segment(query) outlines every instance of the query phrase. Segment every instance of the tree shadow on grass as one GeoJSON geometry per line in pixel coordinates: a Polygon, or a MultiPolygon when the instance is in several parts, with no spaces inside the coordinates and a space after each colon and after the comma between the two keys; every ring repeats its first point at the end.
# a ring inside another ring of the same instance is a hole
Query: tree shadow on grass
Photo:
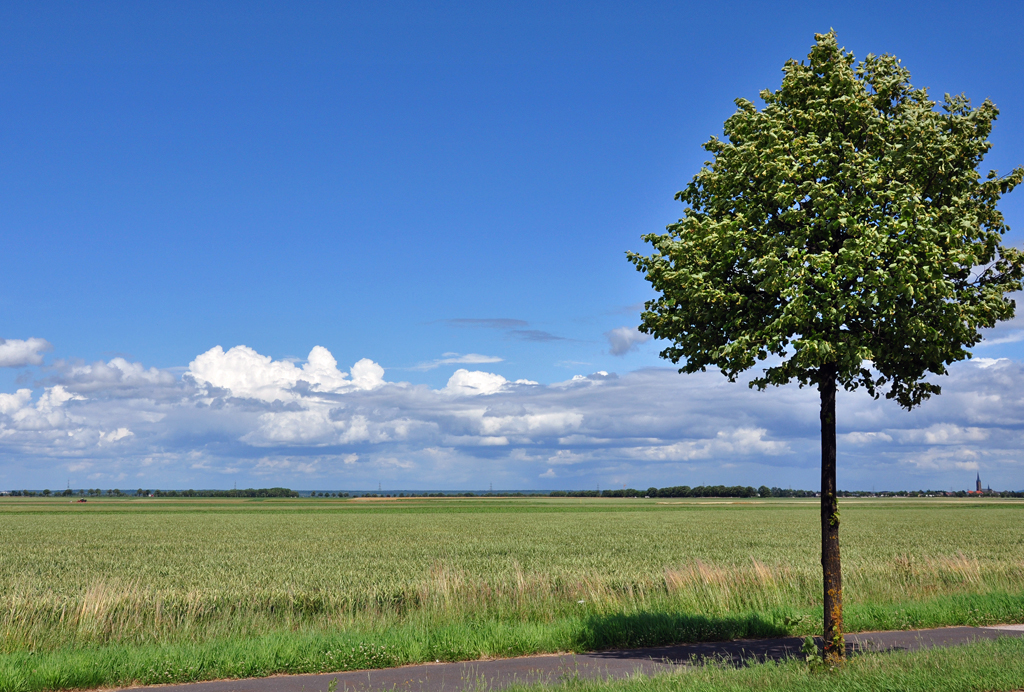
{"type": "Polygon", "coordinates": [[[706,642],[720,642],[741,639],[766,639],[786,637],[790,632],[787,626],[758,614],[717,617],[686,613],[642,612],[630,614],[593,615],[589,617],[574,643],[578,650],[634,649],[640,647],[652,647],[683,643],[706,642]]]}

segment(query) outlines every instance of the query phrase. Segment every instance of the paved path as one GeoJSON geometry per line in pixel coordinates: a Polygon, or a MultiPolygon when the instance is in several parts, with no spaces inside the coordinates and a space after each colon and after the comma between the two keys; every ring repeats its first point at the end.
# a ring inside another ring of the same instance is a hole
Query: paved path
{"type": "MultiPolygon", "coordinates": [[[[709,658],[729,660],[738,665],[748,662],[800,656],[802,638],[788,638],[688,644],[627,650],[614,650],[585,654],[562,654],[467,662],[412,665],[388,669],[308,675],[286,675],[263,678],[160,686],[182,692],[325,692],[332,680],[337,679],[337,692],[369,692],[379,690],[394,690],[402,692],[454,692],[484,688],[497,690],[514,683],[555,683],[574,678],[624,678],[639,672],[649,675],[673,670],[683,665],[709,658]]],[[[981,639],[994,639],[1000,636],[1024,636],[1024,625],[1004,625],[984,628],[956,627],[912,631],[872,632],[847,635],[848,652],[910,650],[958,645],[981,639]]]]}

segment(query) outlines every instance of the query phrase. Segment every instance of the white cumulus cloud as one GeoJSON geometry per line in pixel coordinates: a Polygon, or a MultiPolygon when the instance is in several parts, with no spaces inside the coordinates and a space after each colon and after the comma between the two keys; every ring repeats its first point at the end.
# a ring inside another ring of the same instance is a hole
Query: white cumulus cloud
{"type": "Polygon", "coordinates": [[[132,363],[121,357],[116,357],[105,363],[80,364],[65,362],[58,362],[55,367],[62,385],[69,390],[78,393],[103,392],[111,395],[128,396],[141,395],[157,397],[157,390],[176,390],[178,385],[178,379],[170,372],[151,367],[147,369],[140,363],[132,363]]]}
{"type": "Polygon", "coordinates": [[[27,406],[32,401],[32,389],[22,388],[12,394],[0,393],[0,414],[10,415],[27,406]]]}
{"type": "Polygon", "coordinates": [[[225,352],[219,345],[198,356],[190,363],[188,371],[197,384],[228,391],[232,397],[271,402],[277,401],[288,402],[302,398],[298,390],[300,383],[305,383],[312,392],[335,393],[354,389],[367,390],[382,386],[384,370],[377,364],[367,359],[359,360],[351,370],[352,377],[338,369],[336,360],[326,348],[317,345],[311,350],[306,363],[300,368],[290,361],[275,361],[269,356],[265,356],[246,346],[238,345],[225,352]]]}
{"type": "Polygon", "coordinates": [[[20,367],[28,365],[40,365],[43,361],[42,353],[51,350],[52,346],[49,342],[42,338],[16,339],[6,339],[0,338],[0,367],[20,367]]]}
{"type": "Polygon", "coordinates": [[[31,390],[20,389],[12,396],[7,394],[5,399],[0,399],[0,409],[9,419],[6,426],[0,425],[0,435],[4,432],[3,428],[21,431],[47,431],[62,430],[75,425],[75,421],[70,418],[64,405],[70,401],[84,398],[66,390],[63,386],[58,385],[45,389],[33,407],[30,403],[31,390]]]}
{"type": "Polygon", "coordinates": [[[459,395],[489,395],[500,391],[508,384],[508,380],[500,375],[479,371],[471,371],[464,369],[457,369],[449,379],[445,388],[448,393],[459,395]]]}
{"type": "Polygon", "coordinates": [[[101,440],[105,442],[117,442],[133,435],[132,431],[124,427],[122,427],[115,430],[104,433],[100,436],[101,440]]]}

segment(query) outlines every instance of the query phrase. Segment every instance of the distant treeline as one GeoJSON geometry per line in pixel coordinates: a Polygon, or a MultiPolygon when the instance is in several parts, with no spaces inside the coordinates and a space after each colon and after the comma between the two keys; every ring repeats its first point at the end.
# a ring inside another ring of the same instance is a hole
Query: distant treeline
{"type": "MultiPolygon", "coordinates": [[[[751,498],[755,497],[794,498],[816,497],[819,493],[815,491],[762,486],[756,489],[750,486],[702,486],[690,487],[685,485],[661,488],[651,487],[646,490],[631,489],[587,490],[564,490],[528,492],[425,492],[379,493],[365,492],[311,492],[309,497],[339,498],[360,497],[370,498],[457,497],[531,497],[542,496],[576,498],[688,498],[751,498]]],[[[300,492],[285,488],[276,488],[216,490],[152,490],[140,488],[134,491],[91,489],[52,491],[13,490],[1,494],[30,497],[95,497],[100,496],[119,497],[204,498],[299,498],[300,492]]],[[[980,495],[975,492],[926,490],[902,491],[837,491],[840,497],[985,497],[1024,498],[1024,491],[983,491],[980,495]]]]}
{"type": "MultiPolygon", "coordinates": [[[[463,492],[454,491],[450,492],[423,492],[379,493],[367,492],[355,493],[356,497],[370,498],[393,497],[404,498],[421,497],[432,498],[455,497],[522,497],[545,496],[549,494],[541,491],[526,493],[520,491],[508,492],[496,491],[480,492],[463,492]]],[[[342,495],[349,497],[348,492],[342,495]]],[[[316,497],[315,491],[312,495],[316,497]]]]}
{"type": "MultiPolygon", "coordinates": [[[[683,498],[687,497],[748,498],[754,497],[795,498],[818,497],[817,491],[761,486],[756,489],[750,486],[718,486],[677,486],[661,488],[652,487],[645,490],[630,489],[563,491],[551,491],[549,495],[553,497],[593,498],[601,497],[683,498]]],[[[938,491],[932,490],[904,491],[838,491],[837,495],[844,497],[977,497],[979,493],[963,491],[938,491]]],[[[1024,498],[1024,491],[984,491],[980,496],[1011,498],[1024,498]]]]}
{"type": "Polygon", "coordinates": [[[275,488],[216,490],[185,490],[181,491],[169,490],[164,491],[160,490],[147,491],[137,490],[136,495],[150,495],[154,497],[201,497],[224,498],[278,498],[299,497],[299,493],[288,488],[274,487],[275,488]]]}
{"type": "MultiPolygon", "coordinates": [[[[708,497],[725,497],[738,498],[759,497],[759,490],[749,486],[698,486],[692,488],[688,486],[677,486],[661,488],[652,487],[645,490],[639,490],[630,488],[609,490],[555,491],[550,492],[551,497],[646,497],[655,498],[708,497]]],[[[791,493],[803,491],[779,491],[791,493]]],[[[762,487],[766,492],[769,489],[762,487]]]]}
{"type": "Polygon", "coordinates": [[[52,492],[48,489],[39,492],[27,490],[15,491],[10,491],[10,495],[14,496],[71,497],[95,497],[99,496],[120,497],[187,497],[238,498],[277,498],[298,497],[299,493],[290,489],[275,487],[276,488],[216,490],[152,490],[139,488],[135,491],[123,491],[119,489],[80,489],[76,490],[66,489],[62,491],[52,492]]]}
{"type": "Polygon", "coordinates": [[[837,493],[843,497],[973,497],[991,497],[1014,498],[1024,498],[1024,491],[997,491],[985,490],[981,492],[960,490],[956,491],[928,490],[908,491],[841,491],[837,493]]]}

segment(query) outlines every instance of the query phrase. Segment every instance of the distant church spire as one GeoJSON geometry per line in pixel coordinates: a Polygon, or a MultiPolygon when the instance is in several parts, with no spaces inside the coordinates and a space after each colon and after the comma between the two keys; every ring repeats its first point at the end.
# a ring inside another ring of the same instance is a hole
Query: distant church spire
{"type": "Polygon", "coordinates": [[[980,471],[977,475],[976,484],[976,489],[978,493],[982,493],[982,484],[980,480],[980,471]]]}

